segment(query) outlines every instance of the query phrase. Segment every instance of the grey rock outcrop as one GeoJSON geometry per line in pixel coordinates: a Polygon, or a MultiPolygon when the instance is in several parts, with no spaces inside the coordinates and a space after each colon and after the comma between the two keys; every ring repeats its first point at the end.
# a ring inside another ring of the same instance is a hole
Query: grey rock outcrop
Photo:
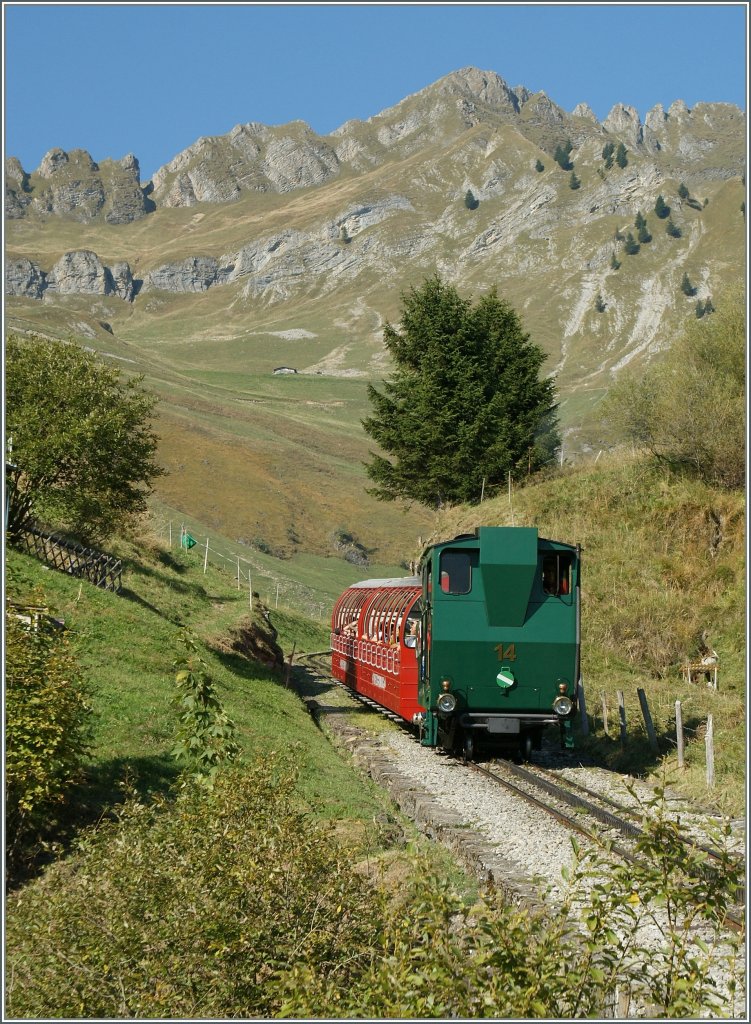
{"type": "Polygon", "coordinates": [[[46,275],[37,264],[26,258],[6,261],[5,272],[5,293],[9,296],[18,296],[36,299],[41,299],[47,284],[46,275]]]}
{"type": "Polygon", "coordinates": [[[64,295],[82,294],[89,295],[116,296],[131,303],[135,294],[135,284],[129,264],[125,261],[114,264],[112,268],[105,266],[97,254],[90,250],[76,250],[67,252],[57,261],[49,273],[45,273],[36,262],[23,258],[8,260],[5,270],[5,291],[7,296],[41,299],[53,294],[64,295]]]}
{"type": "Polygon", "coordinates": [[[79,250],[65,253],[54,265],[48,277],[48,289],[59,294],[94,294],[105,295],[111,291],[111,277],[97,254],[90,250],[79,250]]]}
{"type": "Polygon", "coordinates": [[[24,170],[19,160],[13,156],[5,160],[5,216],[10,219],[17,219],[24,216],[31,202],[31,197],[29,193],[29,176],[24,170]]]}
{"type": "Polygon", "coordinates": [[[196,293],[203,292],[220,281],[224,281],[230,271],[225,268],[220,272],[219,261],[213,257],[197,256],[174,262],[165,264],[147,273],[144,277],[141,292],[147,292],[157,290],[178,293],[196,293]]]}
{"type": "Polygon", "coordinates": [[[34,175],[27,175],[16,158],[6,160],[6,215],[14,219],[33,213],[43,216],[66,216],[82,222],[102,219],[111,224],[125,223],[141,218],[154,207],[140,184],[140,172],[137,159],[131,154],[117,161],[107,160],[97,164],[86,150],[78,149],[68,152],[54,147],[44,157],[34,175]]]}
{"type": "Polygon", "coordinates": [[[298,121],[280,128],[271,128],[255,122],[236,126],[228,135],[201,138],[153,175],[153,194],[157,203],[166,206],[192,206],[199,202],[228,202],[237,199],[243,192],[285,192],[322,184],[339,173],[339,160],[333,147],[314,133],[304,122],[298,121]]]}

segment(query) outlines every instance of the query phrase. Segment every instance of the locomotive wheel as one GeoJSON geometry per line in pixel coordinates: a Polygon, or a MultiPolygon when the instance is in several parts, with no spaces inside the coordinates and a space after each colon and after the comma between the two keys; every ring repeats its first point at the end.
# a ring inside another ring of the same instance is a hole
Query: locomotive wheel
{"type": "Polygon", "coordinates": [[[529,761],[533,747],[533,734],[530,732],[526,732],[521,735],[520,740],[520,748],[522,759],[525,761],[529,761]]]}
{"type": "Polygon", "coordinates": [[[472,762],[474,755],[474,740],[471,733],[467,732],[464,736],[463,745],[463,757],[466,762],[472,762]]]}

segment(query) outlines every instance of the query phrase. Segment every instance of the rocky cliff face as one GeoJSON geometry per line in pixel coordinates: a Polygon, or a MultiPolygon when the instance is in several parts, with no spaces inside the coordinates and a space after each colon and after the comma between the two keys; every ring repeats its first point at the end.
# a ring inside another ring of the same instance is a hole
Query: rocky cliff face
{"type": "Polygon", "coordinates": [[[5,277],[5,295],[39,299],[48,298],[54,295],[89,295],[116,296],[128,302],[133,301],[135,286],[130,267],[127,262],[116,263],[111,268],[104,265],[95,252],[87,250],[65,252],[47,274],[37,263],[25,258],[6,260],[5,277]]]}
{"type": "Polygon", "coordinates": [[[30,175],[24,171],[19,161],[13,157],[6,160],[5,208],[7,217],[15,219],[29,214],[67,216],[82,222],[101,220],[111,224],[125,223],[138,219],[155,208],[148,196],[149,188],[141,188],[138,160],[131,153],[119,161],[105,160],[99,166],[84,149],[66,152],[56,147],[46,154],[36,172],[30,175]]]}
{"type": "Polygon", "coordinates": [[[543,93],[530,94],[523,86],[511,88],[498,74],[469,67],[453,73],[368,120],[348,122],[323,139],[301,121],[274,128],[254,122],[236,126],[228,135],[201,138],[156,172],[151,183],[141,187],[137,159],[131,154],[118,161],[107,160],[98,165],[85,150],[50,150],[35,173],[28,175],[14,156],[6,160],[6,217],[17,218],[31,214],[66,215],[85,222],[100,218],[113,225],[139,219],[159,206],[174,207],[233,202],[246,193],[270,192],[282,194],[327,183],[346,170],[359,173],[431,147],[452,145],[467,130],[482,124],[491,129],[509,125],[549,155],[568,138],[577,149],[588,142],[603,144],[612,139],[643,155],[659,154],[664,162],[688,175],[701,173],[706,179],[743,173],[743,148],[729,165],[717,166],[710,156],[728,133],[743,133],[745,120],[741,111],[729,104],[698,104],[691,112],[680,99],[665,112],[660,104],[648,112],[643,125],[635,108],[617,103],[601,125],[584,102],[569,115],[543,93]]]}

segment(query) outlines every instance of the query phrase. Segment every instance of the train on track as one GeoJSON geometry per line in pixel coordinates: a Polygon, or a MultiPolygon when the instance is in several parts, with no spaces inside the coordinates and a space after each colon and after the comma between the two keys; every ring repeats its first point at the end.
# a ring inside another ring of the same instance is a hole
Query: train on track
{"type": "Polygon", "coordinates": [[[415,577],[367,580],[350,586],[340,597],[333,608],[331,630],[332,674],[337,680],[417,728],[423,746],[440,746],[471,760],[480,748],[518,748],[525,759],[540,746],[545,726],[559,724],[562,747],[573,747],[573,725],[580,683],[580,547],[539,538],[536,527],[486,527],[425,548],[415,577]]]}

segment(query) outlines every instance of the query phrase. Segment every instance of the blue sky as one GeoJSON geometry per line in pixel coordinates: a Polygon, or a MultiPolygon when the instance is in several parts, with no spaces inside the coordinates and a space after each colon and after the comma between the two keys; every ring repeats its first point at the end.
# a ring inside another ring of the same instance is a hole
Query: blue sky
{"type": "Polygon", "coordinates": [[[225,134],[236,124],[254,121],[275,125],[301,118],[323,135],[353,117],[367,119],[454,70],[470,65],[497,72],[510,84],[544,91],[566,110],[586,101],[601,120],[618,101],[636,107],[642,118],[655,103],[733,102],[745,110],[747,63],[746,4],[138,4],[4,3],[4,150],[32,172],[51,147],[87,149],[95,160],[135,153],[140,162],[143,180],[202,135],[225,134]]]}

